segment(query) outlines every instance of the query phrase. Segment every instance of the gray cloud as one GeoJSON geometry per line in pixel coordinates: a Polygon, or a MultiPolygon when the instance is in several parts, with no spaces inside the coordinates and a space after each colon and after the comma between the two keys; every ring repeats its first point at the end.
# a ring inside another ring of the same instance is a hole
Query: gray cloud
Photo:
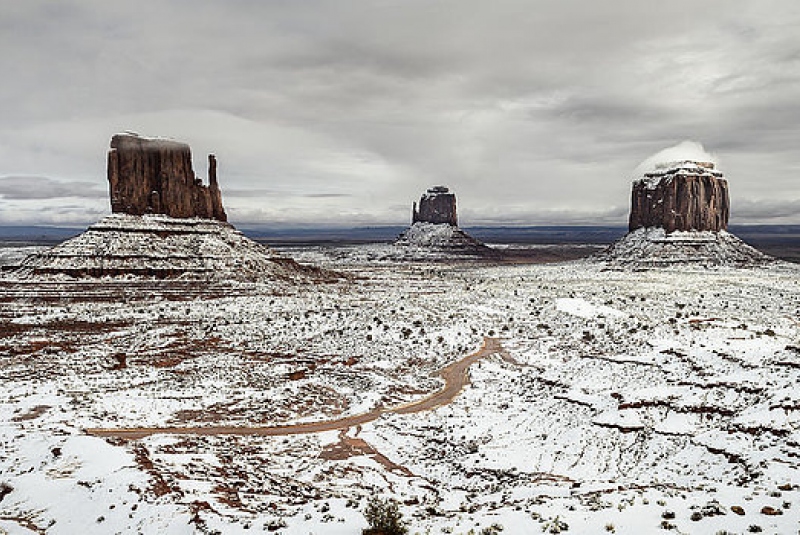
{"type": "MultiPolygon", "coordinates": [[[[694,139],[716,154],[731,183],[735,218],[769,218],[769,214],[737,200],[758,199],[765,203],[800,197],[796,183],[800,126],[800,5],[790,0],[728,0],[652,2],[613,0],[606,2],[523,0],[436,0],[278,1],[144,0],[135,4],[87,0],[27,1],[0,5],[0,71],[5,74],[0,90],[0,175],[57,177],[59,183],[83,183],[96,176],[95,192],[104,191],[105,152],[110,134],[127,129],[189,141],[196,155],[217,153],[224,198],[233,222],[317,222],[326,224],[406,222],[408,204],[430,185],[446,182],[458,195],[465,223],[514,221],[518,223],[575,222],[625,222],[630,172],[649,155],[685,139],[694,139]]],[[[0,197],[0,212],[10,213],[9,199],[39,198],[22,187],[0,197]]],[[[39,207],[13,207],[31,216],[39,207]]],[[[798,212],[781,217],[800,224],[798,212]]],[[[76,206],[74,220],[86,220],[76,206]]]]}
{"type": "Polygon", "coordinates": [[[0,178],[0,198],[11,200],[30,200],[53,199],[76,197],[92,199],[105,198],[109,195],[107,190],[100,190],[98,183],[73,181],[67,182],[55,180],[50,178],[33,176],[7,176],[0,178]]]}
{"type": "Polygon", "coordinates": [[[240,198],[265,197],[280,197],[327,198],[339,198],[352,197],[352,194],[344,193],[309,193],[289,192],[276,190],[262,189],[234,189],[226,188],[224,194],[225,198],[240,198]]]}
{"type": "Polygon", "coordinates": [[[734,210],[738,221],[745,222],[752,220],[777,223],[781,223],[790,219],[793,220],[800,211],[800,195],[792,200],[739,200],[732,203],[732,210],[734,210]]]}

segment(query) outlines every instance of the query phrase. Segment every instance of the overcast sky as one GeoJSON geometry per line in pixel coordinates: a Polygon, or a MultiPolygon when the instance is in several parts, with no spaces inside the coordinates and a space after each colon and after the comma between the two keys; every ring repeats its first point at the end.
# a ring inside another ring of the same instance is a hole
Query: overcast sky
{"type": "Polygon", "coordinates": [[[340,225],[407,224],[411,205],[429,185],[445,184],[457,194],[461,224],[626,224],[633,169],[654,153],[688,139],[704,144],[730,181],[733,223],[800,223],[800,3],[796,0],[605,0],[281,0],[35,1],[0,0],[0,224],[90,224],[109,212],[105,164],[110,135],[121,130],[175,138],[192,145],[196,174],[206,177],[206,153],[216,153],[224,202],[232,222],[238,225],[340,225]]]}

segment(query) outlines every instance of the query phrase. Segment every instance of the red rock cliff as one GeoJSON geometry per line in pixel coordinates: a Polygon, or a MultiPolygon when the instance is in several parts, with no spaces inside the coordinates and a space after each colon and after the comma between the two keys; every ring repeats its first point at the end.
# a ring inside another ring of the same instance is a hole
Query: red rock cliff
{"type": "Polygon", "coordinates": [[[727,181],[721,173],[715,170],[713,163],[684,161],[664,165],[633,183],[632,200],[629,222],[629,231],[644,227],[662,227],[669,233],[675,231],[718,231],[727,229],[729,214],[729,198],[727,181]]]}
{"type": "Polygon", "coordinates": [[[193,170],[190,148],[187,144],[169,140],[146,138],[133,134],[117,134],[112,137],[107,169],[110,191],[112,212],[136,215],[161,214],[177,218],[203,218],[227,221],[216,176],[216,158],[209,154],[209,186],[204,186],[193,170]]]}

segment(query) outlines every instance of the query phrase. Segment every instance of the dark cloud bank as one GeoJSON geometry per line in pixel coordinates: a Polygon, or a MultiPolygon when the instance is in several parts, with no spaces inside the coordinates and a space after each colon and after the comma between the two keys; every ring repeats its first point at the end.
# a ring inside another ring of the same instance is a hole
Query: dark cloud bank
{"type": "Polygon", "coordinates": [[[205,152],[217,153],[226,205],[234,223],[348,225],[406,223],[411,202],[429,185],[444,183],[455,189],[466,224],[625,224],[632,169],[651,154],[689,138],[699,142],[715,155],[731,183],[734,222],[799,223],[800,117],[800,4],[790,1],[641,2],[424,0],[322,1],[149,1],[128,3],[89,1],[0,3],[0,71],[5,74],[0,93],[0,223],[68,221],[86,223],[108,207],[105,198],[105,150],[111,134],[124,129],[189,141],[202,177],[205,152]],[[60,197],[72,197],[68,210],[53,211],[60,197]]]}

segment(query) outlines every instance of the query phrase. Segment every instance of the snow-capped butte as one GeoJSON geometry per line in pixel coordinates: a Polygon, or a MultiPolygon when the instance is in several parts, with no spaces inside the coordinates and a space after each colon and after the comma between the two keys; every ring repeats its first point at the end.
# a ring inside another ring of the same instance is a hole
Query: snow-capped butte
{"type": "Polygon", "coordinates": [[[718,164],[717,158],[712,154],[706,151],[701,143],[689,140],[687,140],[662,150],[654,154],[643,161],[636,167],[633,173],[633,180],[637,181],[646,175],[651,173],[655,173],[686,162],[700,162],[714,164],[718,164]]]}
{"type": "Polygon", "coordinates": [[[654,170],[643,175],[634,180],[634,184],[642,184],[648,189],[652,190],[656,189],[661,182],[667,180],[671,180],[676,176],[711,177],[726,180],[722,172],[715,169],[715,164],[711,162],[684,160],[683,161],[665,162],[656,165],[654,170]]]}

